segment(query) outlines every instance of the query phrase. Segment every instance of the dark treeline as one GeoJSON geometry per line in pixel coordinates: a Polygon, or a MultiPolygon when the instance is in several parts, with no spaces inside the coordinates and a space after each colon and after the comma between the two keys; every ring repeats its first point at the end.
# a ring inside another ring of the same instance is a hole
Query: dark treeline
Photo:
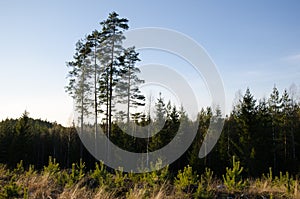
{"type": "MultiPolygon", "coordinates": [[[[257,176],[268,172],[270,166],[276,174],[280,171],[287,171],[293,174],[299,174],[300,142],[300,109],[299,102],[290,97],[286,89],[281,95],[275,86],[273,91],[268,99],[256,100],[248,89],[235,106],[230,115],[225,118],[225,123],[221,136],[212,152],[205,158],[199,160],[198,155],[203,138],[206,134],[211,119],[221,118],[220,111],[209,108],[203,109],[198,113],[199,126],[197,135],[192,145],[179,159],[170,166],[171,170],[176,171],[188,164],[201,173],[207,166],[220,175],[225,172],[225,168],[229,166],[233,155],[239,160],[244,168],[244,174],[248,176],[257,176]]],[[[94,166],[95,160],[85,149],[80,140],[74,127],[67,128],[55,123],[31,119],[26,111],[19,119],[6,119],[0,123],[0,162],[13,167],[22,159],[25,165],[34,164],[38,169],[47,164],[49,156],[55,157],[62,168],[69,168],[73,162],[78,162],[82,158],[88,169],[94,166]]],[[[166,104],[161,96],[155,103],[156,111],[156,118],[150,127],[155,131],[160,125],[161,117],[165,117],[166,121],[162,130],[150,139],[134,138],[121,131],[120,124],[113,123],[112,133],[110,139],[119,146],[130,151],[140,152],[153,151],[164,146],[174,137],[179,125],[189,126],[194,125],[183,110],[178,110],[168,102],[166,104]]],[[[139,124],[136,126],[146,126],[149,122],[148,117],[137,121],[133,121],[129,124],[139,124]]]]}
{"type": "Polygon", "coordinates": [[[85,159],[89,164],[91,157],[81,144],[75,128],[66,128],[56,123],[52,123],[45,121],[33,119],[28,116],[28,112],[25,111],[19,119],[6,119],[0,123],[0,162],[12,167],[16,166],[16,164],[22,160],[27,167],[30,164],[34,165],[36,169],[41,169],[43,166],[48,164],[49,156],[55,157],[63,168],[69,168],[73,162],[78,162],[80,159],[79,153],[84,154],[85,159]]]}
{"type": "MultiPolygon", "coordinates": [[[[258,100],[251,94],[248,88],[245,93],[234,106],[230,115],[226,117],[222,133],[214,150],[203,160],[197,159],[195,155],[201,144],[201,140],[206,129],[201,130],[200,124],[197,138],[199,141],[195,141],[190,158],[190,163],[193,167],[201,170],[206,166],[212,168],[220,174],[225,172],[225,167],[228,166],[232,156],[236,156],[241,162],[245,169],[245,173],[249,176],[257,176],[268,172],[270,166],[277,175],[281,171],[288,171],[294,174],[299,174],[300,168],[299,160],[300,156],[300,111],[299,102],[289,95],[286,89],[281,95],[275,86],[269,97],[258,100]]],[[[210,109],[206,111],[202,110],[199,115],[200,119],[200,123],[206,121],[207,125],[212,113],[210,109]]]]}

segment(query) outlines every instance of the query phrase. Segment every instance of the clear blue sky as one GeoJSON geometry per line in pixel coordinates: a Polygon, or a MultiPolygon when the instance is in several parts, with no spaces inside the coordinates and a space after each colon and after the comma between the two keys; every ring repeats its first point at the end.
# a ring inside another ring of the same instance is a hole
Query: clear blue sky
{"type": "Polygon", "coordinates": [[[99,22],[105,19],[110,12],[117,11],[121,16],[129,19],[131,28],[148,27],[161,27],[173,29],[183,33],[191,37],[204,47],[216,64],[223,79],[229,110],[234,99],[235,94],[240,88],[243,93],[248,86],[257,99],[269,95],[275,83],[281,92],[285,88],[289,88],[292,83],[300,86],[300,1],[190,1],[159,1],[155,0],[149,1],[134,0],[126,1],[104,1],[98,0],[74,1],[51,0],[53,1],[12,0],[0,2],[0,52],[1,56],[0,91],[0,119],[19,117],[26,108],[31,117],[45,119],[68,125],[72,111],[72,100],[64,91],[64,87],[67,83],[66,77],[67,69],[65,62],[72,59],[76,41],[93,30],[99,28],[99,22]]]}

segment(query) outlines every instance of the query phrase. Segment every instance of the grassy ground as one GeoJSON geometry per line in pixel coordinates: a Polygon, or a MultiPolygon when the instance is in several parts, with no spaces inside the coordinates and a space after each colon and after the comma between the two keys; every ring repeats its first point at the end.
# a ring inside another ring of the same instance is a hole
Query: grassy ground
{"type": "Polygon", "coordinates": [[[11,170],[6,168],[5,165],[0,165],[0,198],[99,198],[103,199],[110,198],[126,198],[130,199],[151,198],[155,199],[166,198],[268,198],[300,198],[299,189],[299,181],[287,173],[274,177],[271,168],[269,173],[258,179],[243,179],[241,176],[242,169],[237,162],[233,162],[232,168],[228,168],[226,173],[219,179],[214,177],[213,171],[207,169],[203,174],[198,175],[188,166],[183,170],[178,172],[176,176],[171,176],[167,168],[154,172],[138,174],[118,172],[108,173],[105,167],[102,163],[96,164],[95,170],[85,171],[85,163],[73,164],[71,169],[67,170],[61,170],[58,163],[50,157],[48,166],[45,166],[43,170],[37,171],[31,166],[25,170],[21,161],[16,168],[11,170]]]}

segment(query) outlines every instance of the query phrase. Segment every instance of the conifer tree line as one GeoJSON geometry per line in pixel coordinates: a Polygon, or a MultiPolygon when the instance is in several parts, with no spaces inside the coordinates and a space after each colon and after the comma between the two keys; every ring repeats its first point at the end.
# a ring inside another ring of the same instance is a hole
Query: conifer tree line
{"type": "MultiPolygon", "coordinates": [[[[113,122],[111,140],[117,145],[129,151],[138,152],[154,151],[164,146],[172,140],[180,125],[189,130],[189,126],[198,125],[197,134],[191,146],[179,159],[170,165],[171,170],[176,171],[189,164],[195,170],[201,172],[207,167],[211,168],[217,174],[222,175],[230,165],[230,161],[234,155],[244,168],[244,175],[251,176],[259,176],[263,173],[267,173],[271,166],[274,174],[286,171],[292,174],[299,174],[300,170],[300,101],[296,99],[285,89],[281,94],[275,86],[268,98],[255,99],[248,88],[235,105],[230,115],[226,116],[222,133],[214,149],[203,160],[197,157],[204,138],[208,131],[208,127],[212,119],[217,122],[221,112],[208,107],[200,110],[198,116],[198,124],[190,120],[184,110],[178,109],[169,102],[165,102],[161,95],[155,102],[156,119],[147,130],[156,131],[160,125],[160,121],[165,117],[165,122],[161,131],[148,139],[134,138],[123,132],[119,126],[113,122]]],[[[14,168],[21,159],[25,165],[33,164],[37,168],[41,168],[48,163],[48,156],[56,157],[62,168],[69,168],[73,162],[77,162],[81,159],[86,162],[87,168],[92,168],[96,161],[82,144],[75,127],[64,127],[58,124],[30,118],[26,111],[19,119],[7,119],[0,122],[0,162],[14,168]]],[[[147,125],[149,120],[143,116],[138,122],[137,128],[147,125]]],[[[100,128],[106,128],[103,124],[100,128]]],[[[137,131],[140,129],[132,129],[137,131]]]]}
{"type": "Polygon", "coordinates": [[[188,132],[196,126],[197,134],[192,144],[184,154],[168,168],[175,171],[189,164],[195,170],[202,172],[207,166],[220,175],[224,174],[234,155],[244,168],[244,175],[253,176],[258,176],[269,171],[270,166],[276,174],[280,171],[288,171],[293,174],[300,174],[300,101],[294,97],[293,93],[284,90],[281,94],[275,86],[269,97],[261,99],[255,99],[248,88],[245,93],[234,106],[230,114],[223,118],[220,110],[209,107],[199,110],[197,122],[191,120],[188,115],[182,107],[177,107],[164,99],[163,93],[146,107],[145,98],[137,87],[145,81],[138,78],[139,69],[136,64],[140,61],[139,56],[134,47],[123,49],[124,31],[128,29],[128,20],[114,12],[109,14],[108,18],[100,23],[100,30],[95,30],[77,42],[73,59],[66,63],[69,69],[67,91],[74,100],[77,114],[74,118],[74,126],[67,128],[55,123],[30,118],[26,111],[19,119],[6,119],[0,123],[0,162],[13,167],[21,160],[27,165],[32,164],[41,169],[48,161],[49,156],[55,157],[63,168],[69,168],[73,162],[78,162],[81,158],[86,164],[87,168],[92,168],[96,161],[82,144],[78,134],[84,133],[84,125],[92,127],[96,139],[100,128],[112,142],[123,149],[134,152],[150,152],[161,148],[170,142],[176,134],[180,125],[182,130],[188,132]],[[217,144],[209,155],[202,159],[197,157],[204,138],[208,134],[209,124],[219,124],[221,119],[225,119],[223,130],[217,144]],[[157,132],[154,136],[147,138],[137,138],[124,132],[124,128],[128,132],[139,132],[146,131],[147,135],[157,132]],[[121,104],[125,107],[124,111],[118,111],[117,104],[121,104]],[[154,116],[150,114],[150,108],[154,108],[154,116]],[[142,112],[142,108],[146,110],[142,112]]]}
{"type": "MultiPolygon", "coordinates": [[[[293,97],[293,93],[290,93],[285,89],[281,95],[275,86],[272,92],[268,98],[255,99],[248,88],[245,93],[234,106],[229,116],[226,115],[225,122],[221,136],[213,151],[203,160],[197,159],[195,155],[190,155],[190,164],[199,169],[206,165],[212,168],[216,168],[216,171],[225,172],[223,165],[228,165],[232,156],[238,157],[245,169],[245,172],[250,176],[258,176],[263,173],[267,173],[270,166],[276,174],[282,171],[288,171],[297,175],[300,170],[299,154],[300,146],[300,105],[298,100],[293,97]]],[[[200,119],[199,132],[197,139],[201,140],[205,131],[205,127],[202,131],[204,121],[208,122],[208,118],[212,117],[211,108],[200,111],[199,115],[200,119]]],[[[201,141],[196,141],[192,150],[192,154],[196,153],[200,146],[201,141]]]]}

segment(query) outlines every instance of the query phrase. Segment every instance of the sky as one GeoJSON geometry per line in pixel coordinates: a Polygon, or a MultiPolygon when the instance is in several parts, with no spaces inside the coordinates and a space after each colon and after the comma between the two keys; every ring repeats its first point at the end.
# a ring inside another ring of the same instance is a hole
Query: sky
{"type": "Polygon", "coordinates": [[[66,126],[72,124],[73,102],[71,97],[66,94],[64,88],[67,84],[66,76],[68,71],[65,63],[73,58],[76,41],[96,29],[100,29],[99,23],[105,19],[111,11],[115,11],[122,17],[129,19],[130,29],[148,27],[168,28],[182,33],[192,38],[204,48],[215,64],[223,81],[226,97],[226,111],[229,112],[235,99],[236,94],[240,89],[243,94],[248,86],[256,99],[269,96],[274,85],[282,92],[285,88],[289,89],[292,84],[296,85],[299,95],[300,89],[300,11],[300,1],[207,1],[193,0],[189,1],[169,0],[160,1],[156,0],[148,1],[135,0],[125,1],[110,0],[112,1],[97,0],[75,1],[59,0],[45,1],[29,0],[25,1],[17,0],[0,1],[0,55],[1,59],[0,68],[0,120],[8,118],[19,118],[26,109],[31,117],[60,123],[66,126]]]}

